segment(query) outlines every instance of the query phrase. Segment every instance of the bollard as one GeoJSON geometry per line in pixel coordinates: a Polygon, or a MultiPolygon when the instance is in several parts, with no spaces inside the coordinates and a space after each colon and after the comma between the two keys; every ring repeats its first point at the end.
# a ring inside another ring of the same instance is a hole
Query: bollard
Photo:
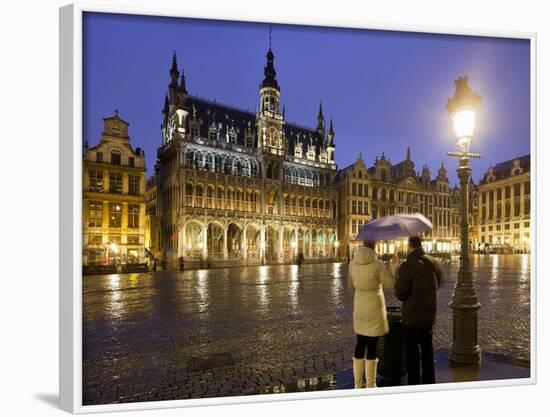
{"type": "Polygon", "coordinates": [[[378,368],[378,377],[377,386],[390,386],[401,385],[401,380],[406,374],[404,340],[403,328],[401,318],[401,310],[399,306],[390,306],[386,308],[389,327],[389,332],[378,340],[377,355],[379,359],[378,368]]]}

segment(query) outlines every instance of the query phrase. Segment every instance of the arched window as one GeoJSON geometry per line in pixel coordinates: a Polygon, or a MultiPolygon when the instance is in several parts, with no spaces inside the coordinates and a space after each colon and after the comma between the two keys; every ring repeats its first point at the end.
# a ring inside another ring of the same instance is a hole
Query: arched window
{"type": "Polygon", "coordinates": [[[382,189],[381,194],[381,198],[384,202],[386,199],[386,189],[382,189]]]}
{"type": "Polygon", "coordinates": [[[203,194],[204,190],[203,189],[204,187],[200,184],[199,183],[196,187],[195,192],[195,206],[200,207],[202,207],[203,199],[203,194]]]}
{"type": "Polygon", "coordinates": [[[206,154],[205,159],[205,167],[208,171],[212,171],[214,166],[214,156],[211,154],[206,154]]]}
{"type": "Polygon", "coordinates": [[[227,174],[231,174],[232,172],[232,167],[231,160],[228,158],[225,159],[224,172],[227,174]]]}
{"type": "Polygon", "coordinates": [[[185,155],[185,163],[186,167],[193,168],[194,166],[194,152],[192,151],[187,151],[185,155]]]}
{"type": "Polygon", "coordinates": [[[233,208],[234,190],[231,186],[227,190],[227,194],[226,207],[227,209],[231,209],[233,208]]]}
{"type": "Polygon", "coordinates": [[[242,174],[245,176],[250,176],[251,168],[250,170],[251,163],[249,160],[245,160],[243,166],[243,170],[242,174]]]}
{"type": "Polygon", "coordinates": [[[190,195],[189,196],[193,195],[193,184],[191,183],[187,183],[185,187],[185,191],[186,195],[190,195]]]}
{"type": "Polygon", "coordinates": [[[202,152],[195,152],[195,167],[204,168],[204,156],[202,152]]]}
{"type": "Polygon", "coordinates": [[[266,136],[266,145],[270,147],[276,148],[280,147],[280,137],[279,132],[274,128],[272,127],[267,129],[266,136]]]}
{"type": "Polygon", "coordinates": [[[222,162],[222,158],[220,155],[216,155],[215,158],[215,171],[218,172],[223,172],[222,166],[223,168],[222,162]]]}

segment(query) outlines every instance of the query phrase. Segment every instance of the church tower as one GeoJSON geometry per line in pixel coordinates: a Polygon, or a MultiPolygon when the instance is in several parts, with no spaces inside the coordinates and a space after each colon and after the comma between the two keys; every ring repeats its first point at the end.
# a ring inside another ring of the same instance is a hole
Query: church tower
{"type": "Polygon", "coordinates": [[[274,179],[282,179],[282,160],[284,157],[286,149],[283,126],[284,126],[284,118],[280,108],[280,89],[276,77],[276,73],[274,65],[274,55],[271,48],[271,28],[270,30],[270,47],[266,55],[266,64],[264,68],[264,79],[260,85],[260,105],[256,123],[257,125],[258,148],[265,158],[264,168],[266,177],[274,179]]]}

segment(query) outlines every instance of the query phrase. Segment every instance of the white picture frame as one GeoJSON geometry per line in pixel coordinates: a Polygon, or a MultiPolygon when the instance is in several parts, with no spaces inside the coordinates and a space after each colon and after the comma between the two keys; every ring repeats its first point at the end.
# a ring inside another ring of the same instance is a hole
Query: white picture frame
{"type": "MultiPolygon", "coordinates": [[[[202,14],[192,13],[185,10],[165,10],[116,5],[98,5],[90,3],[76,3],[61,8],[59,13],[60,25],[60,148],[59,152],[60,162],[60,259],[59,307],[60,345],[60,407],[66,411],[79,414],[101,412],[135,410],[278,401],[402,393],[533,384],[537,382],[536,322],[537,254],[537,227],[532,228],[531,237],[532,254],[531,271],[531,377],[519,380],[503,380],[442,384],[431,386],[408,386],[380,388],[376,390],[350,390],[309,392],[183,400],[82,406],[82,180],[82,17],[85,12],[119,13],[158,16],[229,20],[383,30],[528,39],[531,44],[531,179],[536,190],[537,179],[536,136],[536,33],[476,30],[372,23],[367,21],[328,19],[316,19],[308,20],[287,16],[283,17],[257,13],[251,15],[206,13],[202,14]]],[[[532,205],[533,221],[537,224],[537,196],[535,192],[532,205]]]]}

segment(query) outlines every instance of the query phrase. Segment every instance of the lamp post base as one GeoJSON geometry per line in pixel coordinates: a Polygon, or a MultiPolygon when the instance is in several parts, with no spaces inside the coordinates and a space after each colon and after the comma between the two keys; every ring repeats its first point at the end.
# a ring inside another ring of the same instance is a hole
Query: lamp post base
{"type": "Polygon", "coordinates": [[[475,365],[481,363],[481,350],[479,346],[475,347],[476,348],[467,349],[451,347],[451,351],[449,355],[449,360],[456,363],[460,364],[469,365],[475,365]]]}
{"type": "Polygon", "coordinates": [[[480,305],[476,299],[472,299],[470,304],[459,304],[451,303],[453,322],[453,340],[449,355],[449,359],[453,362],[461,364],[468,364],[472,365],[481,363],[481,349],[478,343],[477,334],[477,330],[478,324],[477,315],[480,305]]]}

